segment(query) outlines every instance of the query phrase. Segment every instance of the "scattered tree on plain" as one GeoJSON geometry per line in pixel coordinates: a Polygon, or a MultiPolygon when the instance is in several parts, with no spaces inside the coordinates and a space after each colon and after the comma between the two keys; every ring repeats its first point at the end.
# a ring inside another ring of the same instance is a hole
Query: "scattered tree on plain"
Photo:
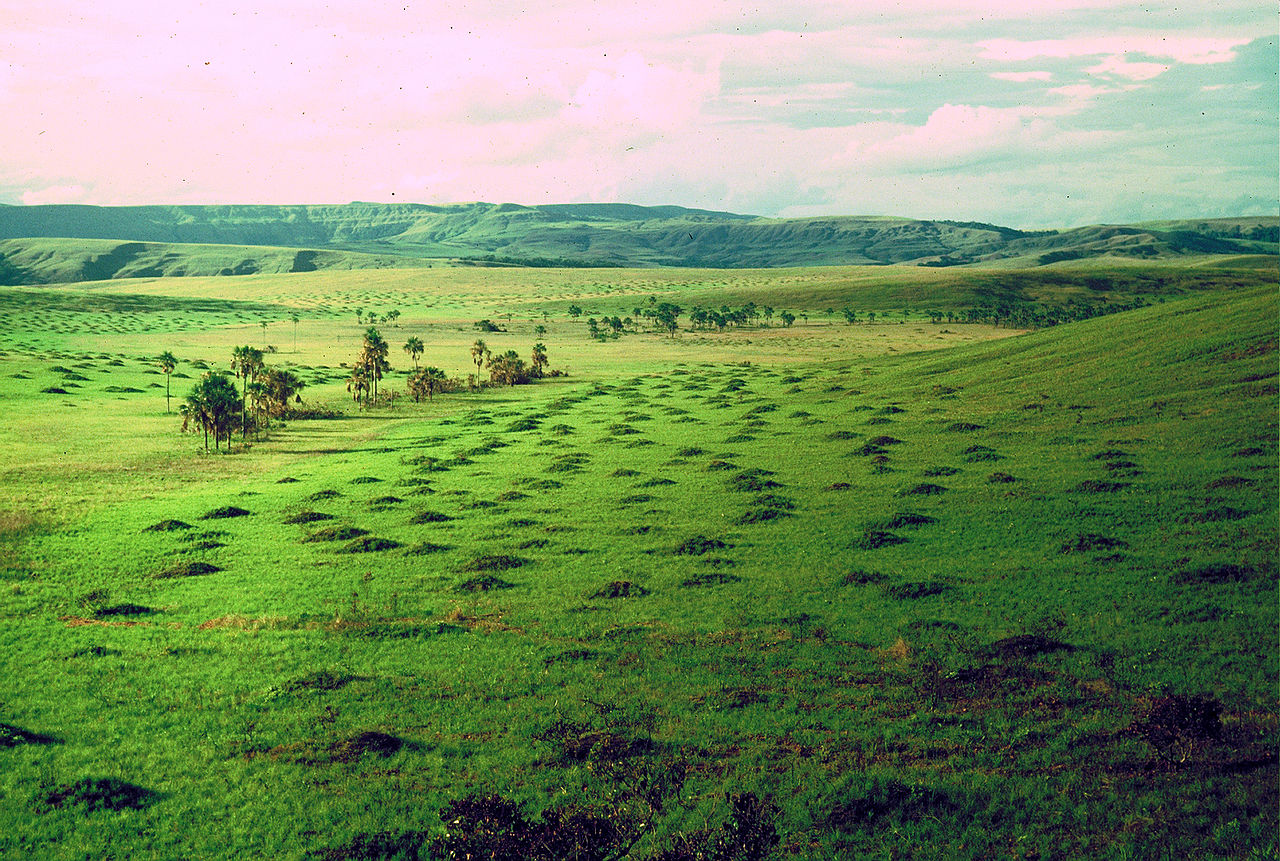
{"type": "Polygon", "coordinates": [[[415,402],[419,402],[424,394],[430,402],[435,392],[441,390],[448,380],[445,374],[440,368],[429,366],[416,371],[409,378],[407,387],[410,395],[415,402]]]}
{"type": "Polygon", "coordinates": [[[422,341],[415,336],[408,339],[403,348],[404,351],[410,355],[414,363],[415,372],[418,370],[417,361],[424,351],[424,346],[422,341]]]}
{"type": "Polygon", "coordinates": [[[171,351],[165,351],[157,358],[157,364],[166,377],[166,412],[170,412],[170,376],[176,368],[177,360],[171,351]]]}
{"type": "Polygon", "coordinates": [[[235,423],[235,413],[243,406],[243,401],[237,393],[233,382],[222,372],[205,373],[187,397],[182,408],[183,421],[182,430],[188,431],[193,423],[204,430],[206,452],[211,432],[214,439],[214,449],[218,450],[220,440],[226,440],[229,448],[232,430],[235,423]]]}

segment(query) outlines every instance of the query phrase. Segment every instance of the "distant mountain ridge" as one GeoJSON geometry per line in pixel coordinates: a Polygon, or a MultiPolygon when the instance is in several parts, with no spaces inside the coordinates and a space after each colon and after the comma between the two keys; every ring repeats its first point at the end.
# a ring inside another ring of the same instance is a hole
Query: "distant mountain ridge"
{"type": "Polygon", "coordinates": [[[1280,217],[1253,217],[1029,231],[984,223],[853,216],[777,219],[673,206],[648,207],[629,204],[387,204],[359,202],[341,205],[150,206],[106,207],[70,205],[0,206],[0,283],[52,283],[120,277],[148,277],[414,265],[430,259],[488,264],[716,267],[720,268],[819,265],[989,265],[1034,266],[1101,256],[1150,259],[1197,255],[1276,255],[1280,238],[1280,217]],[[292,256],[286,249],[301,249],[314,253],[292,256]]]}

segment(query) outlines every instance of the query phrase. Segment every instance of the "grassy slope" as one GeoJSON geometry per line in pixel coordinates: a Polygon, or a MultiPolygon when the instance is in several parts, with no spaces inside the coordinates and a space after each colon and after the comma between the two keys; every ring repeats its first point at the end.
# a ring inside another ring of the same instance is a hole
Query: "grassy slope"
{"type": "MultiPolygon", "coordinates": [[[[992,225],[861,217],[770,219],[682,208],[615,205],[522,206],[485,204],[438,206],[353,203],[343,206],[80,207],[76,206],[0,207],[0,238],[75,237],[154,243],[201,243],[331,249],[373,253],[376,257],[473,258],[492,254],[504,258],[570,260],[636,266],[778,267],[782,266],[917,263],[1027,265],[1080,258],[1185,259],[1196,254],[1276,254],[1275,218],[1223,219],[1162,225],[1100,226],[1061,231],[1026,232],[992,225]]],[[[10,253],[29,258],[49,248],[21,243],[10,253]]],[[[0,280],[17,284],[23,268],[10,261],[17,273],[0,271],[0,280]]],[[[381,265],[378,261],[347,257],[345,262],[381,265]]]]}
{"type": "MultiPolygon", "coordinates": [[[[53,739],[0,750],[0,851],[9,856],[277,854],[295,856],[329,847],[345,858],[441,832],[440,806],[471,791],[500,792],[536,810],[598,802],[640,816],[633,787],[654,762],[685,768],[684,790],[637,854],[725,820],[724,791],[749,789],[776,802],[785,854],[820,859],[838,854],[1231,856],[1276,850],[1276,301],[1273,287],[1212,294],[1003,341],[892,356],[874,342],[916,326],[809,326],[785,349],[803,362],[730,365],[701,337],[571,345],[571,330],[553,330],[552,358],[568,353],[579,373],[567,381],[440,402],[391,416],[296,424],[247,455],[195,460],[141,394],[106,395],[102,383],[157,383],[135,354],[34,353],[43,335],[29,331],[0,358],[0,397],[21,415],[58,361],[89,378],[75,394],[39,408],[47,430],[111,440],[97,462],[134,467],[87,483],[95,458],[71,465],[24,448],[5,484],[12,501],[34,480],[84,502],[87,514],[7,515],[0,634],[13,669],[0,684],[1,722],[53,739]],[[1223,705],[1221,735],[1155,746],[1138,731],[1162,692],[1213,697],[1223,705]],[[155,793],[116,813],[50,803],[51,792],[89,776],[117,778],[155,793]],[[322,526],[283,522],[307,509],[403,545],[375,553],[337,553],[344,543],[301,541],[322,526]],[[515,586],[489,592],[459,592],[481,556],[521,557],[523,566],[490,572],[515,586]],[[224,570],[198,577],[156,578],[179,561],[209,561],[224,570]],[[694,535],[725,544],[694,556],[673,551],[694,535]],[[375,730],[395,740],[365,752],[351,741],[375,730]],[[227,521],[199,517],[231,503],[253,512],[227,521]],[[868,550],[869,527],[908,540],[868,550]],[[144,532],[165,517],[194,525],[178,533],[144,532]],[[630,598],[607,597],[617,581],[649,590],[630,598]],[[868,343],[813,347],[838,332],[868,343]],[[779,487],[748,490],[752,467],[779,487]],[[904,512],[935,518],[915,525],[887,523],[904,512]],[[414,524],[428,510],[453,519],[414,524]]],[[[536,311],[551,286],[527,295],[486,273],[418,312],[438,333],[518,294],[536,311]]],[[[336,274],[274,280],[283,303],[310,302],[336,274]]],[[[342,375],[313,345],[303,349],[322,394],[342,375]]],[[[227,304],[224,338],[254,330],[254,311],[227,304]]],[[[558,286],[563,296],[629,303],[584,280],[558,286]]],[[[153,321],[125,319],[114,343],[134,343],[153,321]]],[[[367,296],[394,296],[401,273],[383,273],[367,296]]],[[[333,337],[335,322],[321,316],[311,337],[333,337]]],[[[177,309],[169,340],[190,337],[177,309]]],[[[696,291],[757,289],[698,282],[696,291]]],[[[634,295],[656,286],[635,274],[634,295]]]]}

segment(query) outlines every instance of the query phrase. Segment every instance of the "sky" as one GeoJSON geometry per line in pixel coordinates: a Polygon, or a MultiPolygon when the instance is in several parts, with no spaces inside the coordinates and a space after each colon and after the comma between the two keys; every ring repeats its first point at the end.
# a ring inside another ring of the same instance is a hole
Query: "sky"
{"type": "Polygon", "coordinates": [[[1280,191],[1280,15],[1275,4],[1244,0],[659,0],[411,0],[208,2],[185,0],[0,0],[0,204],[320,204],[356,201],[672,204],[773,217],[880,215],[980,221],[1024,228],[1278,213],[1280,191]]]}

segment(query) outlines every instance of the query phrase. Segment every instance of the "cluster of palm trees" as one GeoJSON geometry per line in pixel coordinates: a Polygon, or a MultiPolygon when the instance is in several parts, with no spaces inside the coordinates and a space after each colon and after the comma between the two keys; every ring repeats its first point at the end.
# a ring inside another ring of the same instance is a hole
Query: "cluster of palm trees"
{"type": "MultiPolygon", "coordinates": [[[[204,432],[206,451],[212,434],[215,452],[224,440],[230,449],[232,435],[238,429],[246,440],[250,431],[257,433],[270,427],[271,419],[285,417],[291,403],[301,400],[299,393],[306,383],[290,370],[266,366],[263,351],[248,345],[234,348],[232,356],[232,372],[243,382],[240,391],[224,371],[205,372],[180,407],[183,420],[182,428],[184,432],[199,426],[204,432]]],[[[178,361],[171,353],[165,352],[157,362],[168,378],[178,361]]]]}
{"type": "Polygon", "coordinates": [[[378,397],[378,384],[391,368],[388,357],[389,347],[376,328],[371,326],[366,329],[361,349],[347,382],[347,390],[358,404],[363,400],[366,406],[376,402],[378,397]]]}

